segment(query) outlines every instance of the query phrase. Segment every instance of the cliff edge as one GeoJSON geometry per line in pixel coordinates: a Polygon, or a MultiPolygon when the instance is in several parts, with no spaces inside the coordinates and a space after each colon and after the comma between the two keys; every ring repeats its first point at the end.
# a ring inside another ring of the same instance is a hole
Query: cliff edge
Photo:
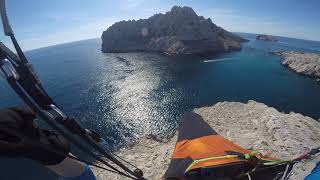
{"type": "Polygon", "coordinates": [[[274,52],[273,54],[281,56],[282,60],[281,64],[284,66],[288,67],[297,73],[310,77],[314,79],[319,82],[320,82],[320,54],[313,53],[309,53],[290,51],[282,51],[280,52],[274,52]]]}
{"type": "Polygon", "coordinates": [[[246,40],[219,27],[213,23],[210,18],[207,19],[202,16],[197,15],[191,7],[184,7],[174,6],[170,11],[163,14],[156,14],[147,19],[123,21],[118,22],[109,27],[102,35],[102,52],[135,52],[139,51],[160,52],[175,56],[188,55],[199,55],[203,56],[212,55],[223,52],[227,52],[241,49],[241,42],[245,42],[246,40]]]}
{"type": "MultiPolygon", "coordinates": [[[[209,107],[204,107],[193,110],[202,116],[215,131],[226,138],[243,147],[262,151],[264,153],[269,152],[271,156],[283,159],[292,159],[306,152],[308,150],[320,146],[320,123],[312,118],[304,116],[300,114],[294,113],[285,114],[280,112],[275,109],[264,104],[253,101],[247,103],[231,102],[221,102],[209,107]]],[[[138,141],[133,146],[121,149],[117,154],[136,165],[143,170],[146,179],[157,180],[162,177],[168,167],[173,150],[177,139],[177,134],[172,139],[160,141],[149,138],[142,138],[138,141]]],[[[319,155],[317,158],[300,162],[295,165],[292,171],[291,180],[302,179],[309,173],[320,159],[319,155]]],[[[124,178],[95,168],[92,168],[98,180],[115,180],[124,178]]]]}

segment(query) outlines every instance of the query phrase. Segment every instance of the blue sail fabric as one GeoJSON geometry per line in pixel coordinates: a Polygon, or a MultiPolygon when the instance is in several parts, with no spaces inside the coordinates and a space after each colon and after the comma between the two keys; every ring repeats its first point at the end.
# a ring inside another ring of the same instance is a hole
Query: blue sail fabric
{"type": "Polygon", "coordinates": [[[63,177],[62,180],[96,180],[96,178],[89,166],[90,165],[87,165],[85,170],[80,176],[74,177],[63,177]]]}
{"type": "Polygon", "coordinates": [[[305,180],[319,180],[320,178],[320,163],[319,161],[316,165],[316,166],[311,172],[308,176],[305,177],[305,180]]]}

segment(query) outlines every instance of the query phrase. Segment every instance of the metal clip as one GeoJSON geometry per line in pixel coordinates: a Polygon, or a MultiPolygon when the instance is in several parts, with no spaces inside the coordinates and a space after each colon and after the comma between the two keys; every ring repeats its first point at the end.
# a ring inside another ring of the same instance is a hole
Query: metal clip
{"type": "Polygon", "coordinates": [[[62,118],[62,120],[68,119],[67,118],[67,116],[56,106],[52,104],[49,105],[50,109],[48,110],[48,114],[49,113],[54,116],[54,119],[58,118],[62,118]]]}
{"type": "Polygon", "coordinates": [[[3,63],[0,64],[3,70],[6,77],[12,77],[16,80],[20,79],[19,78],[19,75],[14,67],[11,62],[7,59],[3,59],[1,62],[3,63]]]}

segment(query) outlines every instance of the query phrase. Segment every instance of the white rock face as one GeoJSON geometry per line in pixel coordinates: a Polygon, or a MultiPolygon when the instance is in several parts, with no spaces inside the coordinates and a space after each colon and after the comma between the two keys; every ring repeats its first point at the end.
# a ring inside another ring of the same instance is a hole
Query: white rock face
{"type": "Polygon", "coordinates": [[[311,77],[317,80],[318,81],[320,81],[320,54],[310,53],[306,53],[290,51],[288,52],[275,52],[274,54],[281,56],[283,60],[282,60],[281,64],[288,67],[298,73],[301,74],[311,77]]]}
{"type": "MultiPolygon", "coordinates": [[[[320,146],[320,123],[312,118],[295,113],[284,114],[271,107],[265,105],[254,101],[250,101],[246,104],[237,102],[223,102],[215,104],[214,106],[195,109],[194,112],[199,114],[221,135],[237,144],[246,148],[252,148],[266,153],[270,153],[271,156],[283,159],[292,159],[313,148],[320,146]]],[[[162,142],[157,141],[149,138],[142,138],[133,147],[121,149],[117,154],[133,163],[143,170],[147,179],[161,179],[169,165],[171,156],[177,139],[177,134],[172,139],[162,142]]],[[[299,163],[293,169],[293,173],[290,178],[291,180],[302,179],[310,172],[320,158],[317,158],[299,163]]],[[[99,180],[109,180],[124,179],[122,177],[103,171],[93,168],[94,172],[99,180]]]]}
{"type": "Polygon", "coordinates": [[[220,52],[224,52],[241,49],[240,43],[246,41],[246,40],[223,29],[217,26],[208,19],[198,15],[189,7],[182,7],[174,6],[170,11],[164,14],[157,14],[147,19],[134,20],[117,22],[102,33],[102,52],[127,52],[144,51],[163,52],[167,54],[176,56],[183,55],[204,55],[215,54],[220,52]]]}

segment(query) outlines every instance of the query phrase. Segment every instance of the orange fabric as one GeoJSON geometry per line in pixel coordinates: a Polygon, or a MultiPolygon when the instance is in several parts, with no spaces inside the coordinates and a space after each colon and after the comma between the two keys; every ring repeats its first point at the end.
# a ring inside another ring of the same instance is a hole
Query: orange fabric
{"type": "MultiPolygon", "coordinates": [[[[204,158],[222,156],[227,155],[225,151],[233,151],[245,154],[252,152],[239,146],[226,139],[219,135],[211,135],[189,140],[184,140],[177,143],[173,155],[172,159],[186,158],[190,157],[195,160],[204,158]]],[[[237,158],[225,158],[223,159],[218,159],[201,162],[194,164],[191,169],[196,169],[196,168],[212,166],[231,163],[244,161],[237,158]]]]}
{"type": "Polygon", "coordinates": [[[226,155],[225,151],[234,151],[245,154],[252,152],[239,146],[226,139],[219,135],[208,135],[210,136],[206,136],[190,140],[185,140],[178,142],[177,142],[173,155],[172,159],[183,158],[191,157],[193,159],[200,159],[209,157],[222,156],[226,155]]]}

